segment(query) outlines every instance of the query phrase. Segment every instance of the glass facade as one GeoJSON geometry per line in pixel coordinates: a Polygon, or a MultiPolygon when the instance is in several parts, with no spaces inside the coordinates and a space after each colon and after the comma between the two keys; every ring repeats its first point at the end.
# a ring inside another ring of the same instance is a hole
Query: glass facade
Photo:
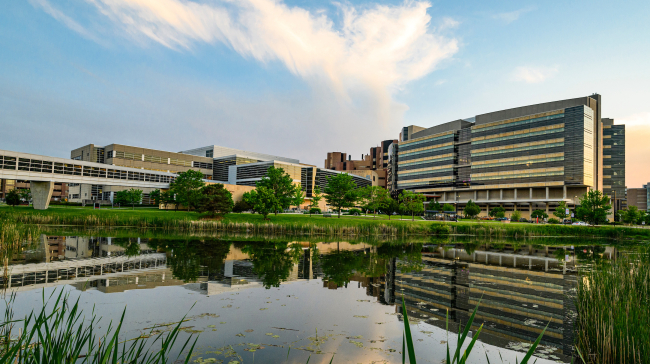
{"type": "Polygon", "coordinates": [[[626,182],[625,179],[625,125],[613,125],[613,119],[603,119],[603,191],[605,195],[617,200],[625,199],[626,182]]]}

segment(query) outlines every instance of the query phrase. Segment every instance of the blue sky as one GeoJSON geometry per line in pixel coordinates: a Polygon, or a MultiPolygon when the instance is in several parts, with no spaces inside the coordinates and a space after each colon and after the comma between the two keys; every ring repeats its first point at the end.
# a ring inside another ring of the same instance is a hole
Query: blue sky
{"type": "Polygon", "coordinates": [[[345,2],[249,0],[230,1],[140,0],[31,0],[0,3],[0,122],[8,132],[0,134],[1,149],[67,157],[70,150],[85,144],[119,143],[174,151],[213,144],[292,157],[321,166],[328,151],[345,151],[357,158],[382,140],[397,138],[401,126],[413,124],[428,127],[459,118],[512,107],[598,93],[603,96],[603,115],[628,124],[628,186],[637,187],[650,180],[645,159],[650,152],[650,72],[646,69],[650,55],[650,3],[641,1],[612,2],[522,1],[485,2],[481,1],[353,1],[345,2]]]}

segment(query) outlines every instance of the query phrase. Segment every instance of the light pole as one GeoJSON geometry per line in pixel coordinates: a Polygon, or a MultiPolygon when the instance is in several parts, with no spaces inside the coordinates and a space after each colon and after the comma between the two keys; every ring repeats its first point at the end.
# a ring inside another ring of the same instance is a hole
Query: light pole
{"type": "Polygon", "coordinates": [[[459,197],[457,192],[455,192],[455,205],[456,209],[455,216],[456,222],[458,222],[458,203],[459,197]]]}

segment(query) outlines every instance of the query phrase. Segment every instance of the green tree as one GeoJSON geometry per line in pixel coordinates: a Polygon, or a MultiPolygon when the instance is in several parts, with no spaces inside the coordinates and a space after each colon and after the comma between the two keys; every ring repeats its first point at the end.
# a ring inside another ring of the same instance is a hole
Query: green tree
{"type": "Polygon", "coordinates": [[[7,204],[13,207],[19,205],[21,201],[21,198],[17,191],[14,189],[15,190],[11,190],[6,194],[5,199],[7,204]]]}
{"type": "Polygon", "coordinates": [[[256,183],[257,188],[264,187],[273,193],[277,201],[277,210],[273,211],[277,215],[277,211],[282,211],[287,209],[291,206],[300,206],[304,201],[304,194],[301,189],[300,185],[294,183],[290,175],[284,171],[284,169],[271,166],[267,171],[267,175],[256,183]]]}
{"type": "Polygon", "coordinates": [[[442,211],[446,211],[448,212],[455,211],[455,207],[453,205],[449,204],[444,204],[442,207],[442,211]]]}
{"type": "Polygon", "coordinates": [[[356,185],[350,175],[345,173],[340,173],[336,175],[328,178],[326,187],[324,191],[325,195],[324,197],[328,204],[336,209],[338,213],[338,217],[340,218],[342,208],[347,208],[354,207],[359,198],[359,193],[356,185]]]}
{"type": "Polygon", "coordinates": [[[170,190],[169,190],[161,192],[160,200],[165,207],[166,210],[168,206],[170,204],[175,204],[175,197],[174,193],[170,190]]]}
{"type": "Polygon", "coordinates": [[[540,209],[536,209],[538,210],[534,210],[531,215],[531,218],[538,218],[543,219],[548,218],[548,214],[544,211],[540,209]]]}
{"type": "Polygon", "coordinates": [[[414,221],[414,216],[416,213],[420,213],[424,211],[424,201],[426,201],[426,197],[424,195],[408,190],[403,190],[399,197],[402,206],[404,211],[408,211],[412,216],[412,221],[414,221]]]}
{"type": "Polygon", "coordinates": [[[635,206],[630,206],[625,210],[620,211],[620,216],[622,221],[626,224],[636,224],[639,219],[641,215],[637,207],[635,206]]]}
{"type": "Polygon", "coordinates": [[[438,212],[443,211],[442,208],[442,207],[438,201],[434,201],[434,202],[429,204],[429,210],[436,211],[438,212]]]}
{"type": "Polygon", "coordinates": [[[511,221],[519,222],[521,218],[521,212],[517,210],[518,211],[514,211],[511,216],[511,221]]]}
{"type": "Polygon", "coordinates": [[[319,204],[323,197],[321,193],[320,187],[316,186],[313,190],[309,209],[310,209],[309,213],[311,218],[312,210],[317,209],[319,208],[319,204]]]}
{"type": "Polygon", "coordinates": [[[125,205],[129,204],[128,192],[125,190],[121,191],[117,191],[114,196],[113,201],[114,204],[125,205]]]}
{"type": "Polygon", "coordinates": [[[359,195],[361,199],[365,202],[365,207],[369,210],[373,211],[373,217],[376,217],[376,211],[384,209],[391,199],[388,190],[378,186],[368,186],[359,190],[359,195]]]}
{"type": "Polygon", "coordinates": [[[499,206],[492,208],[489,212],[489,216],[496,218],[501,218],[505,217],[505,210],[503,207],[499,206]]]}
{"type": "Polygon", "coordinates": [[[249,255],[250,260],[253,265],[253,272],[259,276],[265,288],[269,289],[272,287],[279,287],[280,283],[288,278],[295,263],[297,263],[300,257],[303,253],[302,247],[298,244],[291,244],[287,242],[263,242],[247,244],[240,250],[249,255]]]}
{"type": "Polygon", "coordinates": [[[137,189],[132,188],[127,191],[123,191],[125,192],[126,202],[131,205],[133,210],[135,204],[140,204],[142,200],[143,195],[143,191],[138,189],[137,189]]]}
{"type": "Polygon", "coordinates": [[[242,199],[243,200],[238,201],[234,204],[233,211],[233,212],[238,213],[245,212],[243,211],[248,211],[252,209],[252,207],[242,199]]]}
{"type": "Polygon", "coordinates": [[[471,200],[469,200],[463,211],[465,216],[471,219],[476,217],[480,214],[481,210],[479,206],[471,200]]]}
{"type": "Polygon", "coordinates": [[[157,189],[150,192],[149,195],[150,200],[153,200],[154,204],[158,206],[160,205],[161,201],[161,191],[158,189],[157,189]]]}
{"type": "Polygon", "coordinates": [[[388,215],[389,220],[390,220],[392,215],[400,211],[400,207],[399,202],[394,199],[390,198],[382,210],[386,215],[388,215]]]}
{"type": "Polygon", "coordinates": [[[607,222],[607,216],[612,208],[609,202],[609,197],[603,195],[601,191],[597,190],[590,190],[580,200],[580,204],[576,209],[576,213],[578,217],[593,225],[601,224],[607,222]]]}
{"type": "Polygon", "coordinates": [[[186,207],[188,211],[192,208],[196,208],[201,198],[200,189],[204,186],[203,175],[200,171],[189,170],[184,172],[180,172],[171,184],[170,189],[175,195],[176,209],[178,205],[182,205],[186,207]]]}
{"type": "MultiPolygon", "coordinates": [[[[637,224],[641,225],[642,223],[648,219],[648,215],[647,215],[646,211],[640,210],[639,212],[639,216],[637,222],[637,224]]],[[[648,224],[647,221],[646,224],[648,224]]]]}
{"type": "Polygon", "coordinates": [[[234,206],[231,192],[226,189],[223,184],[216,183],[204,186],[201,190],[202,197],[198,206],[197,211],[203,213],[208,213],[208,215],[213,217],[218,216],[222,216],[232,211],[234,206]]]}
{"type": "Polygon", "coordinates": [[[568,217],[570,215],[566,213],[567,209],[567,205],[565,201],[561,201],[553,213],[556,217],[562,221],[568,217]]]}
{"type": "Polygon", "coordinates": [[[23,189],[19,191],[19,193],[21,200],[26,201],[28,205],[30,204],[31,196],[31,190],[29,189],[23,189]]]}
{"type": "Polygon", "coordinates": [[[266,187],[260,186],[254,190],[244,193],[243,199],[247,204],[251,206],[254,211],[263,215],[264,220],[268,220],[269,213],[277,211],[281,208],[280,203],[276,197],[271,190],[267,189],[266,187]]]}

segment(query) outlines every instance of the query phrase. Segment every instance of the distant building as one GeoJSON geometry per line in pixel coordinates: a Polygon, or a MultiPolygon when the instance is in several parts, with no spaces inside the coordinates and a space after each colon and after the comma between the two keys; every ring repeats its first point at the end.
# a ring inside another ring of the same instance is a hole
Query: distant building
{"type": "Polygon", "coordinates": [[[387,183],[388,153],[389,148],[393,143],[397,143],[397,140],[385,140],[380,143],[380,146],[370,148],[369,154],[362,155],[360,160],[352,160],[351,156],[341,152],[329,152],[323,168],[338,171],[376,171],[376,176],[370,174],[376,181],[373,180],[373,185],[377,185],[387,189],[388,185],[387,183]]]}
{"type": "Polygon", "coordinates": [[[648,211],[648,201],[650,201],[650,182],[641,188],[627,188],[627,206],[636,206],[639,210],[648,211]]]}
{"type": "Polygon", "coordinates": [[[603,138],[603,195],[610,196],[615,212],[625,208],[626,195],[625,194],[626,189],[625,172],[625,125],[614,125],[614,119],[602,118],[603,138]]]}

